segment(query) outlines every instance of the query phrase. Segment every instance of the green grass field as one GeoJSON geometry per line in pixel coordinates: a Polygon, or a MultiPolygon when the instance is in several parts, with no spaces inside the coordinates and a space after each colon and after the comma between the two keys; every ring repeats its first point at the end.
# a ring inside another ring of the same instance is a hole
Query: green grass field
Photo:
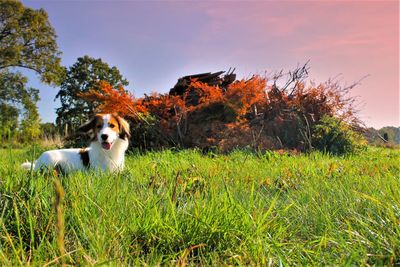
{"type": "Polygon", "coordinates": [[[126,169],[123,173],[112,175],[101,173],[78,173],[61,179],[62,189],[52,176],[27,173],[19,167],[20,163],[35,156],[31,150],[0,150],[0,265],[43,265],[60,264],[85,265],[229,265],[342,265],[400,265],[400,150],[370,148],[358,156],[336,157],[316,153],[295,156],[266,153],[234,152],[228,155],[202,155],[199,151],[188,150],[177,152],[169,151],[128,155],[126,169]]]}

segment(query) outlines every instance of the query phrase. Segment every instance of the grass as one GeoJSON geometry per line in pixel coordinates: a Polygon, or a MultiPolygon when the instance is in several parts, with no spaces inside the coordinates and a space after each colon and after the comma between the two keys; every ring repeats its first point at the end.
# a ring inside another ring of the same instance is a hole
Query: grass
{"type": "Polygon", "coordinates": [[[119,174],[92,173],[78,173],[60,179],[60,183],[51,176],[24,172],[19,166],[23,160],[38,156],[31,150],[0,150],[0,265],[39,265],[62,264],[85,265],[229,265],[396,265],[400,263],[400,150],[370,148],[358,156],[336,157],[315,153],[293,156],[275,153],[254,153],[237,151],[228,155],[202,154],[194,150],[153,152],[128,155],[125,171],[119,174]]]}

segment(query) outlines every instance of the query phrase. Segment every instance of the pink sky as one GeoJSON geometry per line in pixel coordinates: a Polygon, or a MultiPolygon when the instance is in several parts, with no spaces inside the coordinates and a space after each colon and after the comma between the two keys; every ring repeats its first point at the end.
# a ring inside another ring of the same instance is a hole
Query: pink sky
{"type": "MultiPolygon", "coordinates": [[[[152,91],[167,92],[181,76],[200,72],[226,70],[230,67],[235,67],[240,78],[256,73],[272,72],[283,69],[289,70],[310,60],[311,71],[310,78],[317,82],[323,82],[329,78],[338,76],[343,85],[349,84],[367,75],[360,85],[354,88],[352,95],[360,97],[360,117],[370,126],[379,127],[389,125],[400,126],[399,87],[399,1],[206,1],[202,2],[180,1],[153,1],[149,2],[131,1],[64,1],[60,2],[42,1],[22,1],[28,6],[45,9],[59,37],[58,41],[63,54],[63,63],[68,66],[72,65],[78,57],[87,54],[93,57],[100,57],[111,65],[115,65],[130,82],[128,88],[138,96],[152,91]]],[[[44,121],[55,121],[54,109],[60,105],[56,101],[53,105],[40,106],[40,111],[44,121]]],[[[41,88],[42,103],[50,103],[58,91],[33,82],[36,87],[41,88]]]]}

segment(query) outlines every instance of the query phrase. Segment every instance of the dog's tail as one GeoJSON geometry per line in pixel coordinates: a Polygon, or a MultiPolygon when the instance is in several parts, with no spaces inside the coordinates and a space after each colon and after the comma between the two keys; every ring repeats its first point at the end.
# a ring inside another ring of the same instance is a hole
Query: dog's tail
{"type": "Polygon", "coordinates": [[[35,164],[30,162],[26,162],[22,164],[21,163],[21,167],[27,170],[31,170],[35,168],[35,164]]]}

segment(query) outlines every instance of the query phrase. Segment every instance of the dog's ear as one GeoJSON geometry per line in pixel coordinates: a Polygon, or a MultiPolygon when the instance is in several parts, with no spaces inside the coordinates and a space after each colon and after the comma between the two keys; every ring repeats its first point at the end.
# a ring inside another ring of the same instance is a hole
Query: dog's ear
{"type": "Polygon", "coordinates": [[[115,116],[118,121],[120,129],[119,137],[122,139],[126,140],[127,137],[128,139],[132,136],[130,134],[129,123],[124,119],[118,115],[115,115],[115,116]]]}
{"type": "Polygon", "coordinates": [[[96,124],[96,122],[97,118],[95,117],[94,116],[91,120],[82,125],[78,128],[77,132],[81,134],[87,134],[92,130],[93,130],[96,124]]]}

